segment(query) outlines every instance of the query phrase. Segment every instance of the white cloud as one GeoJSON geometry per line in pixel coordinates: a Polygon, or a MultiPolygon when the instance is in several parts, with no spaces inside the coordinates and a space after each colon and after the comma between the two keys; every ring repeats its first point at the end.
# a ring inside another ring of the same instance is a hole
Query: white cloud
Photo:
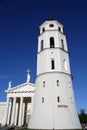
{"type": "Polygon", "coordinates": [[[6,75],[2,75],[1,74],[0,79],[10,78],[12,76],[6,75]]]}

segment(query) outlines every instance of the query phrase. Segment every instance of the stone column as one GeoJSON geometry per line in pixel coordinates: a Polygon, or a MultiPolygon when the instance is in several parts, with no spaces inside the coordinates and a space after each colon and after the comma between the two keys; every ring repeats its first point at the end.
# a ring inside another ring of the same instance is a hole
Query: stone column
{"type": "Polygon", "coordinates": [[[11,109],[11,99],[9,97],[9,103],[8,114],[7,125],[9,125],[10,121],[11,109]]]}
{"type": "Polygon", "coordinates": [[[22,120],[23,108],[23,97],[21,97],[20,104],[19,117],[19,121],[18,125],[21,126],[22,126],[22,120]]]}
{"type": "Polygon", "coordinates": [[[27,100],[25,103],[25,107],[24,118],[24,123],[26,126],[26,121],[27,109],[27,100]]]}
{"type": "Polygon", "coordinates": [[[7,101],[6,108],[6,114],[5,121],[5,125],[7,125],[8,118],[9,106],[9,97],[7,97],[7,101]]]}
{"type": "Polygon", "coordinates": [[[20,106],[20,102],[18,102],[18,110],[17,117],[17,121],[16,125],[20,124],[19,123],[19,112],[20,106]]]}
{"type": "Polygon", "coordinates": [[[33,110],[33,105],[34,99],[33,98],[35,97],[31,97],[31,115],[33,110]]]}
{"type": "Polygon", "coordinates": [[[25,110],[25,103],[23,103],[23,112],[22,123],[24,126],[24,122],[25,110]]]}
{"type": "Polygon", "coordinates": [[[15,118],[15,114],[16,102],[16,97],[14,97],[13,104],[12,112],[11,125],[15,124],[14,123],[15,118]]]}
{"type": "Polygon", "coordinates": [[[15,117],[14,124],[15,125],[17,124],[17,120],[18,116],[17,118],[18,114],[18,103],[16,103],[15,117]]]}
{"type": "Polygon", "coordinates": [[[9,125],[11,125],[11,120],[12,114],[13,102],[13,98],[10,98],[10,110],[9,121],[9,125]]]}

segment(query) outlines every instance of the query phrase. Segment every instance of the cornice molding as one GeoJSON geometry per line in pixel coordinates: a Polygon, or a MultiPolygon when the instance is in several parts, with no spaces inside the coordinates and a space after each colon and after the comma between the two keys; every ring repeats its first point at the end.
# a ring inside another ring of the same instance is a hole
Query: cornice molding
{"type": "Polygon", "coordinates": [[[58,49],[68,54],[69,54],[69,52],[65,50],[60,47],[56,47],[54,48],[45,48],[37,53],[37,55],[42,52],[46,50],[53,50],[58,49]]]}
{"type": "Polygon", "coordinates": [[[34,90],[32,91],[10,91],[6,92],[9,94],[10,93],[15,93],[13,94],[18,93],[34,93],[36,91],[34,90]]]}
{"type": "Polygon", "coordinates": [[[66,75],[72,78],[73,80],[73,76],[71,74],[64,72],[56,71],[53,71],[49,72],[44,72],[40,74],[37,75],[36,78],[42,75],[47,74],[51,74],[58,73],[66,75]]]}

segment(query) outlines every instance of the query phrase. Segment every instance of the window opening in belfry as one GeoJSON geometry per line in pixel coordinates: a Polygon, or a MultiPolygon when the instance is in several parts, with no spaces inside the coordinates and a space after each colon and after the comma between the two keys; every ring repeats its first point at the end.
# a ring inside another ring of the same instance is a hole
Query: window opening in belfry
{"type": "Polygon", "coordinates": [[[68,70],[67,63],[67,62],[64,58],[63,62],[63,66],[65,72],[66,71],[68,70]]]}
{"type": "Polygon", "coordinates": [[[55,65],[54,60],[53,58],[51,61],[51,69],[55,69],[55,65]]]}
{"type": "Polygon", "coordinates": [[[41,40],[41,52],[43,49],[43,40],[41,40]]]}
{"type": "Polygon", "coordinates": [[[61,27],[58,27],[58,31],[62,32],[61,31],[61,27]]]}
{"type": "Polygon", "coordinates": [[[64,42],[62,38],[61,40],[61,46],[64,51],[64,42]]]}
{"type": "Polygon", "coordinates": [[[43,29],[42,27],[42,32],[46,31],[45,30],[45,26],[43,29]]]}
{"type": "Polygon", "coordinates": [[[54,48],[55,47],[54,42],[54,37],[51,37],[50,40],[50,48],[54,48]]]}

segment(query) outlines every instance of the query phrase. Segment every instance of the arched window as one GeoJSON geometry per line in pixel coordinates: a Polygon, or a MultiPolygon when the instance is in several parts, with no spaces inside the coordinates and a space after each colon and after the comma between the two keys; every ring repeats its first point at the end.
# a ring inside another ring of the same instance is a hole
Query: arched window
{"type": "Polygon", "coordinates": [[[61,27],[58,27],[58,31],[62,32],[61,31],[61,27]]]}
{"type": "Polygon", "coordinates": [[[67,66],[67,62],[64,58],[63,62],[63,66],[65,72],[66,71],[68,70],[67,66]]]}
{"type": "Polygon", "coordinates": [[[45,81],[43,81],[43,87],[45,87],[45,81]]]}
{"type": "Polygon", "coordinates": [[[54,41],[54,37],[50,37],[50,48],[54,48],[55,46],[54,41]]]}
{"type": "Polygon", "coordinates": [[[51,59],[51,68],[52,70],[55,69],[55,64],[54,59],[51,59]]]}
{"type": "Polygon", "coordinates": [[[64,42],[62,38],[61,40],[61,46],[64,51],[64,42]]]}
{"type": "Polygon", "coordinates": [[[42,32],[46,31],[45,30],[45,26],[43,29],[42,27],[42,32]]]}
{"type": "Polygon", "coordinates": [[[44,97],[42,97],[42,103],[44,103],[44,97]]]}
{"type": "Polygon", "coordinates": [[[43,40],[41,40],[41,52],[43,49],[43,40]]]}
{"type": "Polygon", "coordinates": [[[57,86],[59,86],[59,80],[57,80],[57,86]]]}
{"type": "Polygon", "coordinates": [[[60,97],[58,95],[57,100],[57,102],[60,102],[60,97]]]}
{"type": "Polygon", "coordinates": [[[74,98],[70,97],[71,102],[73,105],[73,99],[74,98]]]}

